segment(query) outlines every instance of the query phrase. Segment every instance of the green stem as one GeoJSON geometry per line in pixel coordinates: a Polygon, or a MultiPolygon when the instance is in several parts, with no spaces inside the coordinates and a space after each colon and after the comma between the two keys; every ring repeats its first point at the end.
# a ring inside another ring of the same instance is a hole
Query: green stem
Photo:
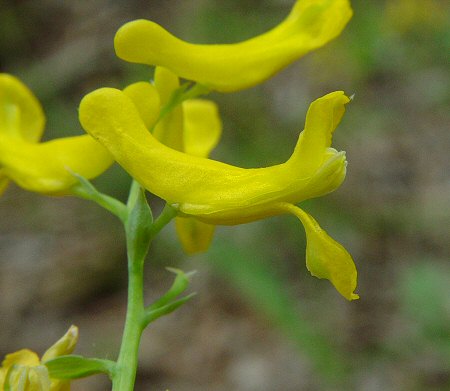
{"type": "MultiPolygon", "coordinates": [[[[144,303],[143,291],[144,287],[144,263],[146,252],[137,251],[138,242],[134,239],[135,233],[131,230],[139,230],[139,227],[128,225],[125,221],[125,227],[127,243],[128,267],[128,291],[127,312],[122,342],[113,378],[112,377],[113,386],[112,391],[132,391],[134,387],[138,363],[138,355],[141,336],[143,331],[148,324],[148,315],[144,303]]],[[[167,204],[158,218],[151,226],[150,235],[145,239],[150,243],[154,237],[163,227],[169,223],[176,214],[176,210],[167,204]]],[[[132,205],[133,197],[137,197],[138,186],[137,184],[131,188],[130,197],[128,204],[132,205]]]]}
{"type": "Polygon", "coordinates": [[[189,83],[181,85],[177,90],[175,90],[172,94],[167,104],[161,109],[158,120],[156,123],[157,124],[177,106],[183,102],[189,99],[193,99],[199,96],[207,94],[211,91],[209,88],[200,84],[194,84],[191,88],[189,83]]]}
{"type": "Polygon", "coordinates": [[[75,195],[81,198],[93,201],[119,218],[123,223],[126,219],[127,212],[126,207],[123,203],[116,199],[112,197],[102,193],[98,192],[96,188],[86,179],[78,175],[74,174],[80,182],[72,187],[71,191],[73,195],[75,195]]]}
{"type": "Polygon", "coordinates": [[[151,240],[176,216],[177,212],[176,208],[168,204],[166,204],[163,209],[161,213],[158,217],[153,223],[151,228],[150,239],[151,240]]]}
{"type": "Polygon", "coordinates": [[[131,255],[135,251],[132,249],[128,249],[128,292],[127,311],[125,324],[120,351],[113,380],[113,391],[133,391],[138,363],[138,356],[140,341],[144,325],[144,315],[143,282],[143,259],[133,259],[131,255]]]}

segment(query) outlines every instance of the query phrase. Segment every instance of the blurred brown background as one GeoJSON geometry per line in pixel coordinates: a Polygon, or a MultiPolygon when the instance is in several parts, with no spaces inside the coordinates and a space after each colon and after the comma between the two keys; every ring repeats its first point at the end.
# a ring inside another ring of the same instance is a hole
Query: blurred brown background
{"type": "MultiPolygon", "coordinates": [[[[191,290],[199,295],[175,313],[154,323],[144,334],[136,390],[207,391],[394,390],[450,390],[450,203],[450,74],[447,61],[450,47],[449,8],[445,0],[404,0],[374,1],[352,0],[355,15],[342,35],[329,45],[297,62],[264,84],[235,94],[209,96],[219,103],[224,125],[224,136],[212,158],[247,167],[270,165],[286,160],[294,146],[310,101],[339,88],[356,95],[334,137],[335,148],[348,151],[348,178],[336,193],[302,204],[332,236],[344,244],[353,255],[359,271],[359,301],[346,303],[327,282],[310,277],[304,265],[305,242],[303,228],[294,217],[283,216],[239,227],[219,227],[210,252],[190,258],[183,254],[171,224],[153,243],[147,267],[147,300],[157,298],[170,284],[172,276],[163,268],[168,265],[196,271],[191,290]]],[[[0,201],[0,356],[27,346],[40,354],[73,324],[80,326],[81,338],[76,353],[114,359],[118,350],[125,312],[126,265],[123,233],[119,222],[95,205],[73,198],[42,197],[11,186],[0,201]]],[[[278,23],[289,11],[293,0],[271,0],[61,1],[52,0],[16,1],[0,1],[0,70],[20,77],[42,101],[48,119],[45,139],[82,133],[77,117],[77,105],[84,94],[102,86],[125,87],[129,82],[152,78],[152,69],[119,61],[113,53],[114,32],[125,22],[140,17],[154,20],[182,38],[199,43],[235,42],[263,32],[278,23]]],[[[94,182],[102,191],[125,200],[130,178],[117,166],[94,182]]],[[[110,384],[102,375],[73,383],[73,390],[108,390],[110,384]]],[[[155,212],[162,206],[158,200],[150,197],[155,212]]]]}

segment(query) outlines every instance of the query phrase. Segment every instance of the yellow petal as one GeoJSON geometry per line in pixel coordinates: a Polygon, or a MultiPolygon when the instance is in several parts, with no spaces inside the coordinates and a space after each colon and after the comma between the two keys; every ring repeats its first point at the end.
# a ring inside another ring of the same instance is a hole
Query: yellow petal
{"type": "Polygon", "coordinates": [[[163,67],[156,67],[154,75],[154,83],[157,90],[159,94],[162,106],[166,105],[169,101],[174,91],[179,88],[180,85],[178,76],[169,70],[163,67]]]}
{"type": "Polygon", "coordinates": [[[4,368],[0,368],[0,390],[4,390],[4,385],[6,374],[6,370],[4,368]]]}
{"type": "Polygon", "coordinates": [[[38,355],[32,351],[28,349],[22,349],[13,353],[7,354],[5,358],[2,363],[2,368],[8,369],[15,364],[19,364],[25,366],[36,366],[40,364],[40,361],[38,355]]]}
{"type": "MultiPolygon", "coordinates": [[[[198,156],[207,157],[211,150],[216,146],[221,134],[221,123],[216,104],[207,100],[191,99],[182,103],[182,116],[180,116],[180,108],[175,108],[179,112],[171,113],[157,125],[154,134],[156,138],[175,149],[183,150],[187,153],[198,156]]],[[[168,103],[173,93],[179,86],[178,77],[164,68],[157,67],[155,73],[155,86],[146,82],[134,83],[123,90],[126,95],[132,99],[147,128],[151,129],[156,121],[160,111],[160,101],[164,106],[168,103]]],[[[215,227],[211,225],[189,218],[176,218],[176,226],[178,236],[186,253],[191,254],[207,251],[214,233],[215,227]]]]}
{"type": "Polygon", "coordinates": [[[187,217],[177,217],[175,220],[177,233],[184,250],[188,254],[193,254],[206,251],[208,249],[213,237],[215,229],[215,226],[187,217]]]}
{"type": "Polygon", "coordinates": [[[16,391],[51,391],[51,384],[48,371],[45,366],[41,365],[30,367],[22,365],[16,365],[18,366],[11,367],[6,376],[5,383],[8,383],[9,387],[8,389],[16,391]]]}
{"type": "Polygon", "coordinates": [[[351,256],[344,247],[329,236],[319,225],[315,219],[301,209],[291,204],[281,203],[279,208],[293,214],[300,219],[305,229],[307,239],[306,258],[306,265],[311,274],[316,277],[328,279],[335,287],[338,292],[348,300],[354,300],[360,298],[354,291],[357,285],[357,271],[355,265],[351,256]]]}
{"type": "Polygon", "coordinates": [[[57,357],[63,355],[71,354],[75,348],[78,340],[78,328],[72,325],[63,337],[62,337],[46,351],[42,357],[42,362],[45,362],[49,360],[57,357]]]}
{"type": "Polygon", "coordinates": [[[105,148],[88,135],[58,139],[38,144],[33,144],[9,138],[0,138],[0,164],[3,168],[3,173],[24,189],[46,194],[66,194],[77,181],[72,174],[76,173],[87,178],[93,178],[104,172],[113,162],[112,157],[105,148]]]}
{"type": "Polygon", "coordinates": [[[44,365],[40,365],[29,369],[28,375],[28,379],[29,383],[26,391],[51,391],[51,383],[48,370],[44,365]]]}
{"type": "Polygon", "coordinates": [[[128,86],[123,90],[126,95],[131,98],[138,110],[140,115],[148,129],[151,129],[157,120],[160,112],[160,97],[156,88],[151,84],[147,82],[138,82],[128,86]]]}
{"type": "Polygon", "coordinates": [[[166,67],[179,76],[197,82],[215,90],[227,92],[243,89],[260,83],[307,53],[322,46],[340,34],[353,13],[347,0],[298,0],[287,18],[274,28],[266,33],[240,43],[221,45],[198,45],[185,42],[175,37],[154,22],[143,20],[138,20],[127,23],[119,29],[115,37],[115,48],[117,56],[126,61],[166,67]]]}
{"type": "Polygon", "coordinates": [[[28,376],[30,367],[20,365],[16,365],[18,366],[11,367],[7,373],[5,379],[5,389],[17,391],[28,391],[30,383],[28,376]]]}
{"type": "Polygon", "coordinates": [[[32,142],[36,142],[40,139],[44,129],[45,121],[45,117],[41,106],[39,102],[33,94],[20,80],[9,74],[0,73],[0,135],[7,135],[10,137],[17,137],[32,142]]]}
{"type": "MultiPolygon", "coordinates": [[[[165,145],[179,151],[183,151],[183,112],[182,107],[179,105],[175,107],[157,123],[153,131],[154,136],[165,145]]],[[[161,104],[161,108],[168,104],[172,95],[177,89],[179,86],[179,80],[177,76],[167,69],[158,66],[155,70],[154,80],[155,86],[160,96],[161,104]]]]}
{"type": "Polygon", "coordinates": [[[324,152],[331,146],[332,136],[333,132],[339,124],[345,112],[345,105],[351,100],[341,91],[337,91],[328,94],[314,101],[310,106],[307,113],[305,124],[305,128],[300,137],[295,149],[294,155],[291,159],[296,166],[301,170],[312,171],[317,169],[323,162],[326,156],[324,152]]]}
{"type": "MultiPolygon", "coordinates": [[[[217,105],[213,102],[208,100],[194,99],[190,99],[182,103],[184,122],[183,130],[184,142],[184,150],[187,154],[206,158],[219,141],[221,135],[222,127],[221,121],[218,112],[217,105]]],[[[185,218],[177,217],[175,221],[177,234],[182,244],[184,251],[188,254],[193,254],[207,251],[214,235],[215,227],[211,225],[192,218],[185,218]]]]}
{"type": "Polygon", "coordinates": [[[218,111],[217,105],[212,101],[200,99],[190,99],[182,103],[184,118],[184,151],[188,154],[200,157],[207,157],[219,141],[222,131],[222,125],[218,111]]]}
{"type": "Polygon", "coordinates": [[[273,206],[277,201],[299,202],[305,199],[321,195],[333,190],[341,183],[345,175],[345,153],[327,150],[323,151],[327,158],[316,172],[299,170],[296,166],[297,159],[296,153],[285,163],[265,168],[245,169],[204,158],[189,155],[167,147],[156,140],[147,130],[131,100],[118,89],[104,88],[93,92],[84,97],[81,103],[79,111],[81,126],[108,149],[119,163],[146,189],[173,204],[177,205],[181,213],[192,215],[211,224],[238,224],[278,214],[279,210],[273,206]]]}

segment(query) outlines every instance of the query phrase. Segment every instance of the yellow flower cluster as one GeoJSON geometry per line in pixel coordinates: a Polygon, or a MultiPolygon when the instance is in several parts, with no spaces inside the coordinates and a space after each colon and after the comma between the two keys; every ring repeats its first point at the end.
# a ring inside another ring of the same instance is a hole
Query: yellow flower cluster
{"type": "Polygon", "coordinates": [[[182,41],[151,21],[139,20],[128,23],[119,29],[115,38],[115,49],[118,56],[127,61],[156,66],[153,83],[143,82],[133,84],[122,90],[102,88],[84,96],[79,109],[80,122],[89,135],[52,141],[38,144],[44,122],[42,111],[36,99],[20,82],[5,74],[0,79],[0,185],[4,186],[8,177],[28,190],[51,194],[69,193],[75,182],[72,172],[91,179],[100,174],[115,160],[147,190],[165,200],[178,210],[177,230],[186,251],[190,253],[207,250],[216,224],[235,225],[286,213],[294,214],[303,224],[307,235],[306,265],[314,276],[328,279],[348,301],[359,297],[355,293],[357,274],[352,258],[346,250],[326,233],[311,216],[295,205],[304,200],[325,195],[340,186],[346,175],[346,154],[331,148],[332,135],[342,118],[349,99],[342,91],[332,92],[314,101],[308,111],[305,124],[291,157],[284,163],[270,167],[246,169],[209,159],[209,154],[221,136],[221,122],[216,105],[211,101],[200,99],[188,99],[177,105],[170,106],[175,94],[180,91],[179,78],[191,80],[205,91],[233,92],[261,83],[308,52],[322,46],[340,34],[353,13],[348,0],[297,0],[290,14],[276,27],[264,34],[240,43],[223,45],[197,45],[182,41]]]}

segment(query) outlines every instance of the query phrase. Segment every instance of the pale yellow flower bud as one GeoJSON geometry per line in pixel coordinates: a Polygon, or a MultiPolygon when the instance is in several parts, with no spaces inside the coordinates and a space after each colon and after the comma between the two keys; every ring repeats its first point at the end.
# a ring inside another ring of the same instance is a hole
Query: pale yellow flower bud
{"type": "Polygon", "coordinates": [[[70,388],[69,382],[50,378],[48,370],[44,364],[47,360],[71,353],[74,349],[78,339],[78,328],[75,326],[71,326],[64,336],[60,339],[46,351],[40,360],[38,355],[32,351],[27,349],[23,349],[13,353],[8,354],[3,361],[0,370],[0,390],[4,390],[5,386],[8,385],[12,391],[68,391],[70,388]]]}

